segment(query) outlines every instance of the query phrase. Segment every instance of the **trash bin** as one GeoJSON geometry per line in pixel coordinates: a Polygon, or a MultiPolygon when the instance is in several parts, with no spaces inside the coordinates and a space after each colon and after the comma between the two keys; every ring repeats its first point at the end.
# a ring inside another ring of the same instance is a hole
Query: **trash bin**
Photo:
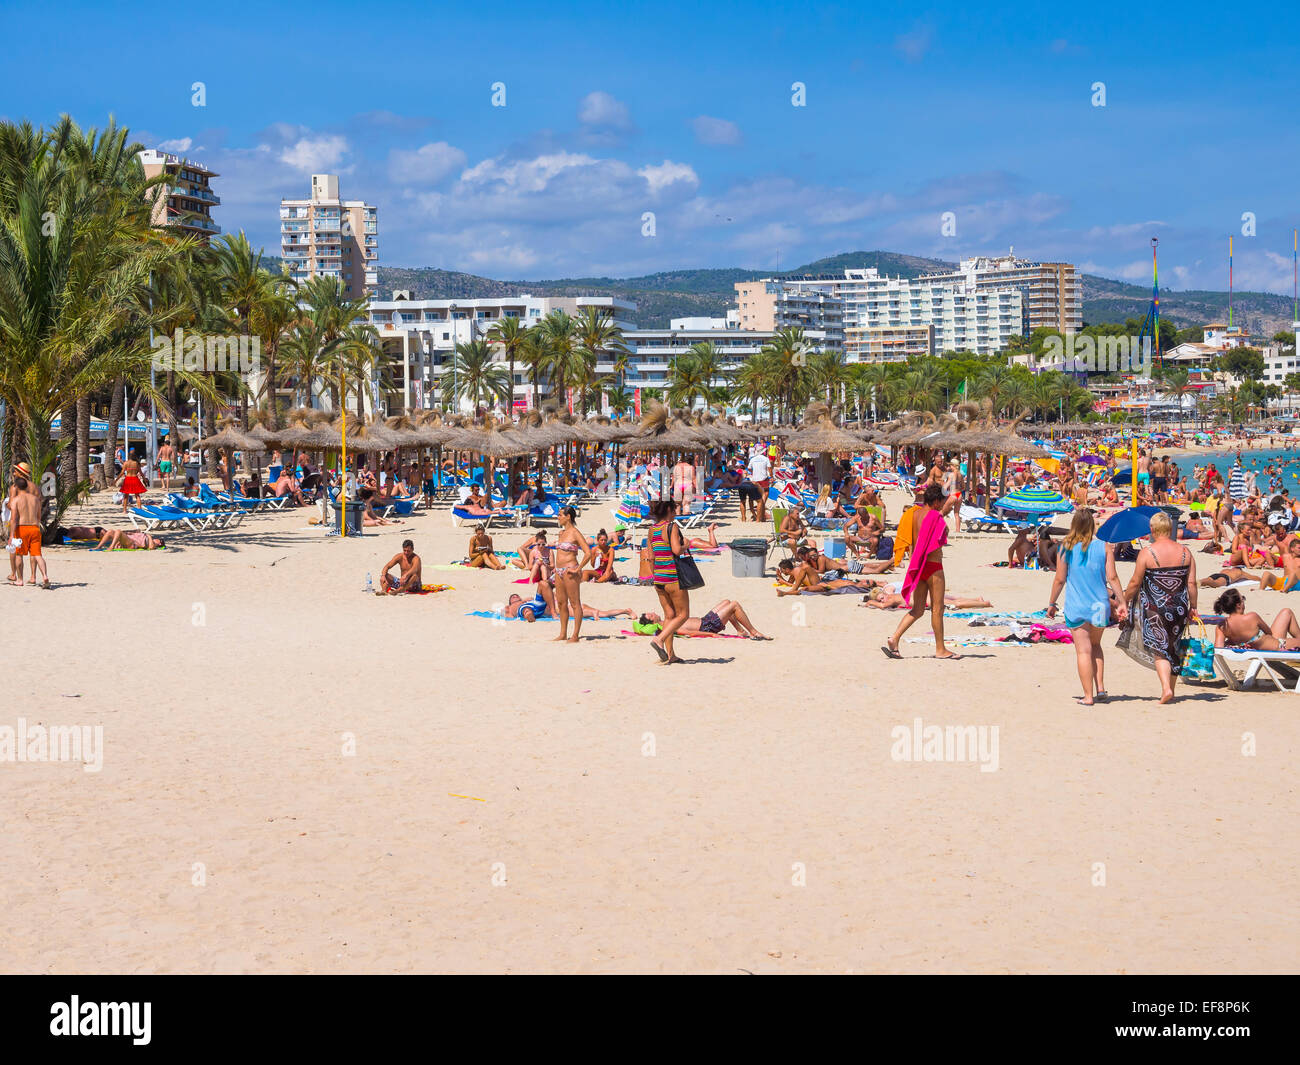
{"type": "Polygon", "coordinates": [[[199,463],[195,462],[193,463],[186,463],[184,466],[184,474],[186,478],[193,479],[196,485],[202,482],[200,477],[201,467],[199,463]]]}
{"type": "Polygon", "coordinates": [[[844,540],[827,537],[824,541],[823,552],[824,556],[828,558],[842,559],[846,557],[846,548],[844,540]]]}
{"type": "MultiPolygon", "coordinates": [[[[359,501],[349,500],[346,505],[347,513],[346,536],[358,536],[363,535],[363,527],[362,516],[364,509],[364,504],[359,501]]],[[[344,505],[339,501],[332,501],[334,527],[338,529],[342,528],[341,519],[341,512],[344,505]]]]}
{"type": "Polygon", "coordinates": [[[760,578],[764,576],[768,544],[766,540],[759,538],[741,538],[730,542],[733,577],[756,577],[760,578]]]}
{"type": "Polygon", "coordinates": [[[1183,518],[1181,509],[1177,506],[1173,505],[1162,505],[1158,508],[1162,510],[1171,518],[1172,525],[1171,538],[1176,542],[1178,541],[1180,528],[1183,518]]]}

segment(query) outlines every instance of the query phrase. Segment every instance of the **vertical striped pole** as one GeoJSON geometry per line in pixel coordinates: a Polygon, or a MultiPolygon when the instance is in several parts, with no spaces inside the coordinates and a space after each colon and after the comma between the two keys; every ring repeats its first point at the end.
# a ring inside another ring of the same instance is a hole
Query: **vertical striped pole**
{"type": "Polygon", "coordinates": [[[1229,237],[1229,254],[1228,258],[1229,272],[1228,314],[1228,327],[1230,331],[1233,323],[1232,310],[1233,265],[1232,263],[1233,253],[1233,236],[1229,237]]]}

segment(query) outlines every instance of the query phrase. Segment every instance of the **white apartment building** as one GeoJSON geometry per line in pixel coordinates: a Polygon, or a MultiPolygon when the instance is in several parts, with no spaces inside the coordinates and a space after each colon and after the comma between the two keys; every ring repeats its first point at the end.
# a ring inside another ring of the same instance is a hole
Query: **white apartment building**
{"type": "Polygon", "coordinates": [[[844,277],[791,279],[790,283],[811,289],[830,288],[843,303],[843,348],[847,362],[896,361],[919,355],[938,355],[948,351],[968,351],[984,355],[1004,350],[1012,337],[1023,335],[1023,299],[1017,287],[981,290],[972,285],[933,284],[904,278],[882,277],[875,268],[846,269],[844,277]]]}
{"type": "Polygon", "coordinates": [[[1049,328],[1062,332],[1082,330],[1082,288],[1074,264],[1055,262],[1036,262],[1015,258],[1013,248],[1008,256],[968,258],[961,260],[957,271],[923,275],[916,280],[923,284],[956,286],[966,290],[985,291],[1014,287],[1021,291],[1024,316],[1024,336],[1039,328],[1049,328]]]}
{"type": "MultiPolygon", "coordinates": [[[[440,377],[451,373],[456,344],[484,339],[494,323],[502,319],[515,318],[533,326],[554,309],[575,315],[588,305],[609,310],[613,323],[626,332],[636,329],[631,317],[636,311],[636,303],[605,296],[560,297],[513,296],[472,299],[412,299],[410,292],[396,291],[391,300],[370,302],[370,321],[378,331],[394,383],[400,385],[385,399],[389,411],[432,408],[440,377]]],[[[513,408],[524,409],[531,405],[532,387],[526,368],[517,363],[513,385],[513,408]]],[[[612,363],[599,367],[597,372],[612,373],[612,363]]]]}
{"type": "Polygon", "coordinates": [[[736,317],[741,329],[767,331],[793,327],[819,331],[824,335],[824,350],[843,351],[844,337],[843,317],[844,307],[842,299],[832,291],[815,287],[790,284],[778,279],[763,279],[755,281],[736,283],[737,300],[736,317]]]}
{"type": "MultiPolygon", "coordinates": [[[[669,329],[634,329],[625,331],[624,337],[631,351],[624,385],[629,391],[639,388],[666,389],[671,381],[671,370],[675,361],[697,344],[711,342],[718,351],[723,374],[733,373],[749,358],[758,354],[775,335],[776,331],[739,328],[729,311],[729,318],[672,318],[669,329]]],[[[824,331],[808,329],[804,334],[815,350],[827,350],[827,338],[824,331]]],[[[598,365],[598,373],[612,373],[612,363],[598,365]]],[[[724,376],[712,382],[719,385],[726,383],[724,376]]]]}
{"type": "Polygon", "coordinates": [[[343,283],[345,295],[348,299],[374,298],[378,294],[377,253],[377,208],[360,200],[340,199],[338,175],[312,175],[310,199],[282,199],[280,207],[281,254],[289,266],[291,277],[300,282],[319,276],[339,278],[343,283]]]}

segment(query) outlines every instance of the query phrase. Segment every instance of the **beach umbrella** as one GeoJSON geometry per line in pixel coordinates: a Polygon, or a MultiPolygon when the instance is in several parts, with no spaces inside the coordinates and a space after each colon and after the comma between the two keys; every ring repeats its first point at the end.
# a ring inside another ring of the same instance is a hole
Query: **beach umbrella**
{"type": "Polygon", "coordinates": [[[1139,506],[1124,509],[1114,514],[1101,525],[1096,534],[1099,539],[1108,543],[1120,543],[1150,536],[1150,521],[1153,516],[1163,512],[1162,508],[1154,506],[1139,506]]]}
{"type": "Polygon", "coordinates": [[[1030,515],[1045,515],[1071,512],[1075,505],[1055,490],[1030,486],[1025,486],[1003,496],[995,503],[995,508],[1014,513],[1030,515]]]}
{"type": "Polygon", "coordinates": [[[1235,463],[1230,472],[1228,480],[1228,493],[1235,500],[1243,500],[1247,497],[1246,476],[1245,471],[1239,463],[1235,463]]]}
{"type": "Polygon", "coordinates": [[[1079,464],[1103,466],[1107,466],[1107,460],[1104,458],[1095,454],[1089,453],[1080,456],[1078,460],[1079,464]]]}
{"type": "Polygon", "coordinates": [[[785,442],[788,449],[822,454],[846,451],[854,452],[862,450],[862,439],[835,424],[828,413],[818,414],[815,423],[802,428],[790,435],[785,442]]]}

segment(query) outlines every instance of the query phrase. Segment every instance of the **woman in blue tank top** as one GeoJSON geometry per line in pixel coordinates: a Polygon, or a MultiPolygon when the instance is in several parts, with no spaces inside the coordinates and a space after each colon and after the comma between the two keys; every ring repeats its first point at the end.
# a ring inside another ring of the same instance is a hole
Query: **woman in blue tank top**
{"type": "Polygon", "coordinates": [[[1065,588],[1064,619],[1070,629],[1076,652],[1076,661],[1083,694],[1082,705],[1093,705],[1094,699],[1104,701],[1107,697],[1104,682],[1104,657],[1101,642],[1102,633],[1110,622],[1112,610],[1110,592],[1114,593],[1118,614],[1117,620],[1123,620],[1126,611],[1115,565],[1112,546],[1095,537],[1095,520],[1091,508],[1080,508],[1074,515],[1069,534],[1061,544],[1047,614],[1048,618],[1056,617],[1058,598],[1065,588]]]}

